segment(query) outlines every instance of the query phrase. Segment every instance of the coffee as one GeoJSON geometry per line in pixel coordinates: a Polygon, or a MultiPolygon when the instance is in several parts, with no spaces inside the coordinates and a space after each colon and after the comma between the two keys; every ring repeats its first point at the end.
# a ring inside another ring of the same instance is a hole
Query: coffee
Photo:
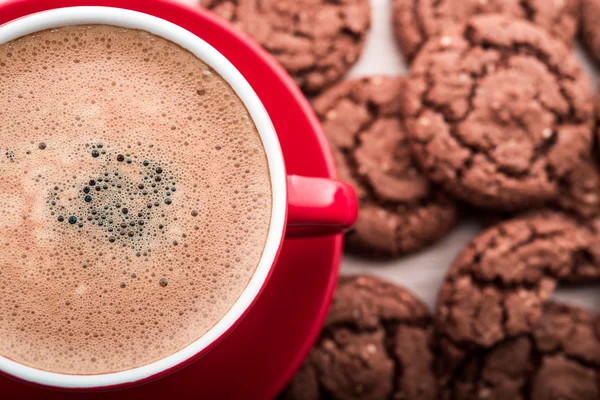
{"type": "Polygon", "coordinates": [[[171,355],[199,338],[219,321],[240,296],[255,271],[265,244],[271,216],[271,187],[267,159],[258,132],[241,100],[219,75],[191,53],[173,43],[143,31],[101,25],[64,27],[35,33],[0,46],[0,356],[46,371],[71,374],[103,374],[139,367],[171,355]]]}

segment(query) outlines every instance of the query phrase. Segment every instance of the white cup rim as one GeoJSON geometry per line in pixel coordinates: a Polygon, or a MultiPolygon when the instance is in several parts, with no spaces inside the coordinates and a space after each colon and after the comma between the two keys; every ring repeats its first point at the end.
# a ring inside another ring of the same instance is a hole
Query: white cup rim
{"type": "Polygon", "coordinates": [[[73,375],[49,372],[30,367],[0,356],[0,371],[26,381],[47,386],[71,389],[84,389],[120,386],[146,380],[184,364],[225,336],[235,325],[253,303],[265,284],[276,259],[283,240],[287,208],[287,182],[283,157],[276,133],[268,114],[254,90],[238,70],[218,51],[199,37],[177,25],[152,15],[114,7],[79,6],[48,10],[23,17],[0,26],[0,44],[36,32],[61,26],[103,24],[144,30],[171,41],[190,51],[221,75],[231,86],[246,106],[257,128],[264,146],[269,166],[272,190],[272,211],[269,231],[263,253],[256,270],[244,292],[223,318],[201,337],[183,349],[158,361],[126,371],[96,375],[73,375]]]}

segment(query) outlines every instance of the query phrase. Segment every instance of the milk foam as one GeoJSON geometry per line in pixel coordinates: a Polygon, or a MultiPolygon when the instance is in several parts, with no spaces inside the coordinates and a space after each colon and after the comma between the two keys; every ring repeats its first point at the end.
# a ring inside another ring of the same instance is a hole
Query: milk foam
{"type": "Polygon", "coordinates": [[[259,261],[266,239],[271,212],[271,188],[266,157],[258,134],[242,102],[222,78],[194,56],[177,45],[143,31],[98,25],[66,27],[40,32],[0,46],[0,355],[43,370],[72,374],[103,374],[141,366],[171,355],[202,336],[230,309],[247,285],[259,261]]]}

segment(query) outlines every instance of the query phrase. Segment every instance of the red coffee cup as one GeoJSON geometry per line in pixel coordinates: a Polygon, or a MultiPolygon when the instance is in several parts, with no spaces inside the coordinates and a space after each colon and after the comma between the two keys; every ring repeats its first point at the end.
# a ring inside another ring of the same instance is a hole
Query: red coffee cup
{"type": "Polygon", "coordinates": [[[165,358],[144,366],[125,371],[99,375],[68,375],[39,370],[0,356],[0,371],[22,380],[41,385],[65,389],[95,389],[127,386],[158,377],[183,366],[206,353],[231,331],[254,303],[266,284],[280,252],[285,236],[318,235],[342,232],[353,224],[357,215],[357,202],[353,189],[347,184],[334,180],[286,175],[284,161],[277,135],[268,114],[251,86],[237,69],[217,50],[192,33],[174,24],[153,16],[124,9],[108,7],[71,7],[50,10],[26,16],[0,26],[0,44],[37,31],[68,25],[103,24],[146,30],[180,45],[194,54],[210,66],[226,80],[244,103],[254,121],[263,143],[269,166],[273,197],[270,227],[262,257],[250,282],[236,303],[211,330],[183,349],[165,358]]]}

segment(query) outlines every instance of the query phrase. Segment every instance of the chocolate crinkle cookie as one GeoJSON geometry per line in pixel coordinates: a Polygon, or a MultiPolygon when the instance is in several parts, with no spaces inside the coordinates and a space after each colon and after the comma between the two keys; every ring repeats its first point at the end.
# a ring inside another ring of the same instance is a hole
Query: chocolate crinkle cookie
{"type": "Polygon", "coordinates": [[[408,291],[385,281],[369,276],[341,277],[334,295],[334,300],[321,335],[301,369],[280,397],[284,400],[398,400],[435,400],[437,394],[435,381],[432,370],[433,358],[430,349],[430,316],[424,304],[408,291]]]}
{"type": "MultiPolygon", "coordinates": [[[[395,35],[402,52],[409,61],[413,59],[427,40],[447,34],[460,29],[469,18],[480,14],[499,13],[516,18],[525,19],[539,26],[570,47],[578,29],[579,22],[580,0],[392,0],[394,29],[395,35]]],[[[599,4],[597,0],[591,1],[599,4]]]]}
{"type": "Polygon", "coordinates": [[[369,0],[273,0],[269,1],[255,0],[200,0],[200,4],[233,23],[260,44],[276,58],[290,74],[306,94],[315,94],[339,80],[360,57],[370,26],[370,9],[369,0]]]}
{"type": "Polygon", "coordinates": [[[476,400],[596,400],[600,398],[600,332],[598,328],[600,320],[594,313],[581,308],[552,302],[548,302],[542,306],[540,319],[528,333],[508,338],[491,347],[467,354],[464,362],[448,383],[440,389],[440,400],[476,400]]]}
{"type": "Polygon", "coordinates": [[[593,100],[589,81],[566,46],[529,22],[500,15],[485,15],[472,18],[457,34],[447,35],[428,41],[413,63],[403,98],[402,109],[415,158],[429,178],[457,197],[476,207],[500,211],[522,210],[557,200],[561,182],[592,149],[593,100]]]}
{"type": "Polygon", "coordinates": [[[406,81],[404,77],[375,76],[347,81],[336,85],[314,100],[313,105],[331,145],[340,177],[353,185],[359,198],[359,216],[356,225],[347,235],[347,247],[350,251],[377,256],[392,257],[418,250],[441,238],[450,230],[457,220],[457,207],[447,196],[431,184],[417,168],[412,158],[407,135],[399,116],[400,98],[406,81]]]}
{"type": "Polygon", "coordinates": [[[559,212],[547,211],[538,211],[528,215],[498,224],[474,238],[453,263],[442,285],[438,298],[436,318],[436,338],[440,351],[440,368],[439,374],[442,383],[450,382],[471,355],[492,349],[507,340],[522,335],[530,335],[541,317],[544,303],[549,299],[559,282],[586,283],[600,279],[600,247],[597,236],[573,219],[559,212]]]}

